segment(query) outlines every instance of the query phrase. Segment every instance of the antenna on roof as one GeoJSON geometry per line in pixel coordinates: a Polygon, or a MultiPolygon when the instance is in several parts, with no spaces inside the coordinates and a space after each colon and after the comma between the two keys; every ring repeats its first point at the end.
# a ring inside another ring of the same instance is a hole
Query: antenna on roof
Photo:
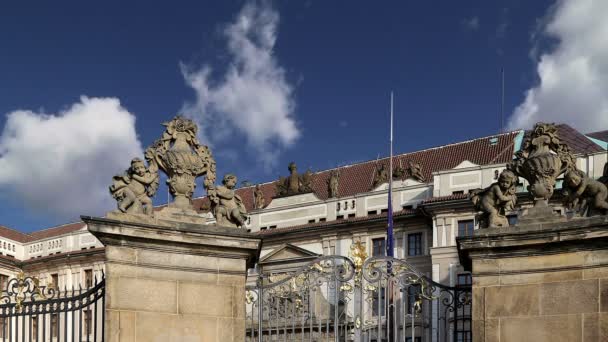
{"type": "Polygon", "coordinates": [[[501,67],[501,104],[500,125],[500,129],[499,133],[503,133],[504,131],[504,92],[505,88],[504,83],[505,78],[504,67],[501,67]]]}

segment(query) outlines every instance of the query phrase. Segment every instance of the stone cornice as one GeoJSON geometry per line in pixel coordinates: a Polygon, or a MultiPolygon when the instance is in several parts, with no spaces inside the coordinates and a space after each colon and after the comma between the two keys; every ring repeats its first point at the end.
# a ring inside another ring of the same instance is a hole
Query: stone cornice
{"type": "Polygon", "coordinates": [[[545,255],[561,253],[565,251],[578,251],[604,249],[608,249],[608,215],[589,218],[580,218],[568,220],[559,220],[523,225],[518,225],[507,228],[493,228],[476,230],[473,236],[456,238],[461,264],[470,269],[472,259],[490,259],[537,255],[545,255]]]}
{"type": "Polygon", "coordinates": [[[90,232],[106,246],[121,246],[183,254],[217,256],[226,258],[247,259],[249,267],[253,267],[258,258],[261,247],[261,238],[238,228],[233,228],[177,222],[172,226],[160,226],[139,222],[126,222],[112,219],[83,216],[82,220],[86,223],[90,232]]]}

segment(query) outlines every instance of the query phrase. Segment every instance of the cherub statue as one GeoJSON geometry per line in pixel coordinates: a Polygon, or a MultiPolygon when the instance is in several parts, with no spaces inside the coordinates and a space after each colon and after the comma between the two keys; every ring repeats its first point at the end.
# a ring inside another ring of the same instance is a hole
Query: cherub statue
{"type": "Polygon", "coordinates": [[[254,199],[255,203],[254,204],[256,209],[260,209],[264,208],[265,204],[265,200],[264,195],[261,189],[259,184],[257,185],[256,186],[254,192],[254,199]]]}
{"type": "Polygon", "coordinates": [[[247,219],[247,214],[246,209],[240,196],[235,193],[234,189],[237,183],[237,177],[232,174],[226,174],[222,180],[223,185],[215,187],[211,187],[208,192],[211,203],[211,207],[218,224],[218,225],[232,227],[242,227],[247,219]]]}
{"type": "Polygon", "coordinates": [[[566,206],[582,215],[586,210],[589,216],[593,215],[595,211],[599,211],[604,214],[608,214],[608,190],[606,185],[597,180],[587,177],[583,171],[577,169],[573,169],[566,172],[564,176],[563,191],[566,198],[566,206]]]}
{"type": "Polygon", "coordinates": [[[332,170],[331,173],[327,183],[328,183],[329,197],[331,198],[335,198],[339,196],[338,188],[339,184],[339,174],[338,170],[332,170]]]}
{"type": "Polygon", "coordinates": [[[131,162],[131,167],[122,175],[113,176],[113,183],[110,187],[110,192],[117,201],[119,211],[127,213],[153,215],[153,204],[150,197],[153,197],[158,188],[159,182],[159,176],[157,172],[151,172],[145,165],[144,161],[138,158],[134,158],[131,162]]]}
{"type": "Polygon", "coordinates": [[[513,210],[516,200],[515,190],[518,178],[511,170],[504,170],[500,175],[498,181],[485,189],[472,190],[470,197],[477,210],[483,212],[481,219],[482,227],[505,227],[509,225],[508,220],[505,215],[506,211],[513,210]]]}

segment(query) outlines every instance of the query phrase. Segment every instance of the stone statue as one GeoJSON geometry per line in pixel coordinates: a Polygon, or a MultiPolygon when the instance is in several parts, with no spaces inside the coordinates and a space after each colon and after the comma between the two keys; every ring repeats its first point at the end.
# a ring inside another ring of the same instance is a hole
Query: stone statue
{"type": "Polygon", "coordinates": [[[254,205],[256,209],[260,209],[264,208],[265,204],[265,200],[264,195],[261,189],[259,184],[257,185],[256,186],[254,192],[254,205]]]}
{"type": "Polygon", "coordinates": [[[330,198],[335,198],[339,197],[338,187],[339,185],[339,174],[338,170],[334,170],[330,172],[330,177],[328,180],[328,193],[330,198]]]}
{"type": "Polygon", "coordinates": [[[557,176],[571,169],[575,168],[575,159],[568,146],[561,143],[557,133],[557,127],[553,124],[541,123],[537,123],[532,132],[526,139],[523,144],[523,148],[517,152],[515,158],[507,167],[517,175],[526,179],[530,184],[527,189],[531,194],[534,200],[534,207],[547,207],[548,201],[553,194],[557,176]]]}
{"type": "Polygon", "coordinates": [[[388,182],[389,177],[388,170],[385,164],[381,164],[380,168],[376,168],[376,171],[375,176],[372,185],[373,188],[375,188],[381,184],[388,182]]]}
{"type": "Polygon", "coordinates": [[[215,162],[208,147],[200,144],[196,136],[197,127],[192,120],[177,116],[172,121],[163,124],[166,128],[161,138],[146,150],[146,159],[149,159],[167,174],[169,189],[175,201],[168,206],[186,210],[193,210],[191,202],[195,186],[195,179],[200,176],[207,175],[204,184],[206,189],[214,184],[216,168],[215,162]]]}
{"type": "Polygon", "coordinates": [[[214,214],[218,225],[228,227],[242,227],[247,219],[247,214],[246,209],[240,196],[235,193],[234,189],[237,183],[237,177],[232,174],[226,174],[222,180],[223,185],[217,186],[218,187],[211,185],[208,190],[208,195],[211,201],[211,209],[214,214]]]}
{"type": "Polygon", "coordinates": [[[312,172],[310,169],[306,169],[308,170],[302,175],[300,180],[301,184],[300,188],[300,192],[311,192],[313,191],[312,186],[312,172]]]}
{"type": "Polygon", "coordinates": [[[278,196],[288,196],[310,192],[312,192],[312,172],[309,170],[306,171],[304,175],[299,175],[297,171],[297,167],[295,163],[291,162],[288,166],[288,170],[290,171],[290,175],[286,178],[284,177],[280,177],[276,184],[276,192],[278,196]]]}
{"type": "Polygon", "coordinates": [[[515,194],[518,178],[511,170],[504,170],[500,175],[498,181],[487,188],[474,190],[469,195],[476,209],[483,212],[479,218],[480,223],[482,228],[495,227],[507,227],[509,224],[504,212],[513,210],[517,199],[515,194]]]}
{"type": "Polygon", "coordinates": [[[583,171],[575,169],[567,171],[564,176],[563,189],[565,197],[566,207],[582,215],[586,212],[588,216],[592,216],[596,214],[608,214],[608,190],[605,184],[597,180],[587,177],[583,171]]]}
{"type": "Polygon", "coordinates": [[[425,182],[425,179],[422,173],[421,165],[418,163],[412,162],[413,161],[408,161],[408,177],[413,179],[419,182],[425,182]]]}
{"type": "Polygon", "coordinates": [[[149,169],[145,165],[144,161],[138,158],[134,158],[131,162],[131,167],[122,175],[113,176],[113,183],[110,187],[110,192],[117,201],[118,209],[122,212],[132,214],[144,214],[149,216],[153,216],[153,204],[151,199],[155,194],[159,185],[159,179],[158,170],[153,168],[149,169]]]}
{"type": "Polygon", "coordinates": [[[608,161],[607,161],[604,166],[603,170],[603,174],[599,179],[599,181],[607,185],[608,187],[608,161]]]}

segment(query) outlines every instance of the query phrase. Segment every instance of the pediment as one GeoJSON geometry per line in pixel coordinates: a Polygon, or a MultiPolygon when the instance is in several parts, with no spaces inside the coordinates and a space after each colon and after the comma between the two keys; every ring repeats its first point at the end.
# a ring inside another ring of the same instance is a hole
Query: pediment
{"type": "Polygon", "coordinates": [[[453,168],[456,169],[461,169],[475,167],[480,166],[477,164],[473,163],[468,160],[465,160],[463,161],[455,167],[453,168]]]}
{"type": "Polygon", "coordinates": [[[296,260],[302,260],[315,259],[320,255],[313,252],[303,248],[290,244],[283,244],[261,258],[260,261],[261,264],[268,263],[282,262],[296,260]]]}

